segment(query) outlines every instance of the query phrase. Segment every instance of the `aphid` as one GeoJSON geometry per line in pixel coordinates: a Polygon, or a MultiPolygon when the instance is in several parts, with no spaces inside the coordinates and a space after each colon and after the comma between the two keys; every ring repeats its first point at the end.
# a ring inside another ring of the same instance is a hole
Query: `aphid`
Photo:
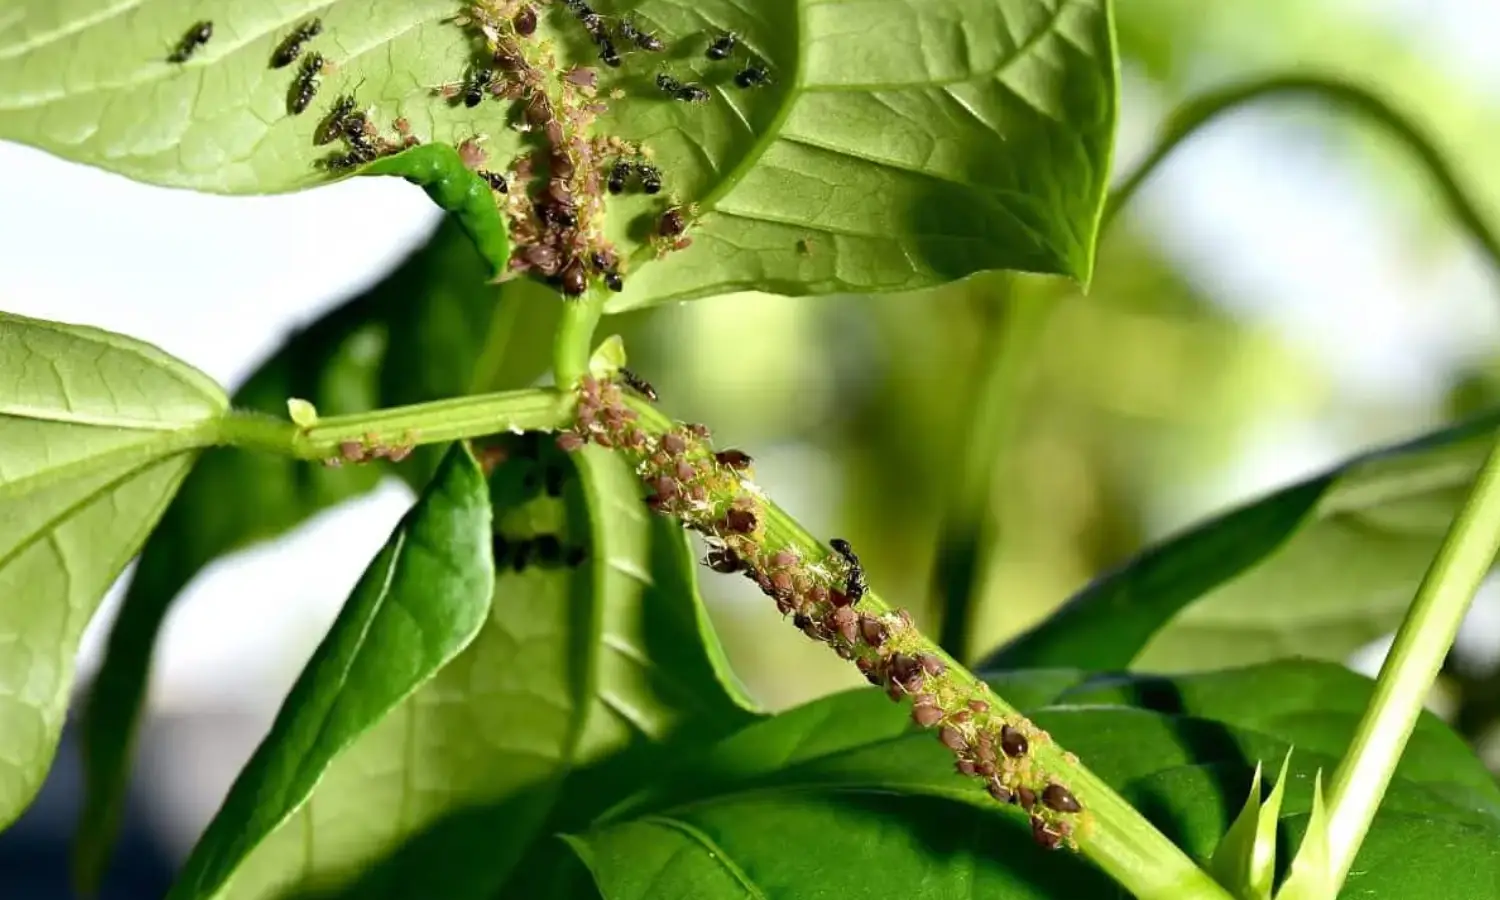
{"type": "Polygon", "coordinates": [[[289,98],[289,110],[292,115],[300,114],[308,108],[318,89],[320,82],[318,77],[324,67],[324,57],[317,52],[306,57],[292,88],[289,98]]]}
{"type": "Polygon", "coordinates": [[[637,164],[637,168],[643,192],[651,196],[659,193],[662,188],[662,180],[660,171],[654,166],[645,162],[637,164]]]}
{"type": "Polygon", "coordinates": [[[632,43],[637,47],[648,52],[658,52],[664,49],[662,41],[653,35],[639,29],[635,24],[628,20],[622,20],[618,26],[617,32],[621,38],[632,43]]]}
{"type": "Polygon", "coordinates": [[[471,108],[476,107],[483,101],[485,89],[493,82],[495,75],[493,70],[486,68],[477,68],[472,71],[464,86],[463,93],[464,106],[471,108]]]}
{"type": "Polygon", "coordinates": [[[562,289],[565,294],[572,297],[579,297],[587,290],[587,277],[582,261],[575,259],[567,264],[562,273],[562,289]]]}
{"type": "Polygon", "coordinates": [[[1042,802],[1049,808],[1057,812],[1066,813],[1076,813],[1082,811],[1082,806],[1067,788],[1057,783],[1049,783],[1042,793],[1042,802]]]}
{"type": "Polygon", "coordinates": [[[173,51],[168,57],[168,61],[174,63],[185,63],[199,47],[206,44],[213,35],[213,22],[204,20],[196,23],[184,34],[173,51]]]}
{"type": "Polygon", "coordinates": [[[607,67],[616,68],[621,65],[621,58],[612,40],[605,36],[599,36],[595,39],[599,49],[599,58],[607,67]]]}
{"type": "Polygon", "coordinates": [[[687,224],[681,208],[673,206],[666,210],[659,219],[657,231],[660,236],[667,237],[675,237],[682,234],[686,230],[687,224]]]}
{"type": "Polygon", "coordinates": [[[622,367],[618,371],[620,378],[630,388],[654,403],[659,399],[657,393],[651,384],[630,370],[622,367]]]}
{"type": "Polygon", "coordinates": [[[619,194],[624,191],[630,177],[634,172],[636,168],[632,162],[622,159],[615,162],[610,171],[607,182],[607,188],[611,194],[619,194]]]}
{"type": "Polygon", "coordinates": [[[728,58],[734,51],[737,41],[737,36],[731,32],[723,32],[711,42],[706,51],[707,58],[713,60],[723,60],[728,58]]]}
{"type": "Polygon", "coordinates": [[[743,89],[753,88],[771,84],[769,67],[762,61],[758,59],[748,64],[735,75],[734,80],[736,85],[743,89]]]}
{"type": "Polygon", "coordinates": [[[480,169],[475,173],[487,183],[494,192],[502,194],[508,193],[508,184],[503,174],[485,169],[480,169]]]}
{"type": "Polygon", "coordinates": [[[727,449],[715,453],[715,458],[718,463],[731,469],[740,470],[748,468],[752,461],[751,456],[737,449],[727,449]]]}
{"type": "Polygon", "coordinates": [[[1029,742],[1022,732],[1007,724],[1002,726],[1000,736],[1001,748],[1006,755],[1013,758],[1025,756],[1029,748],[1029,742]]]}
{"type": "MultiPolygon", "coordinates": [[[[337,99],[329,114],[319,126],[315,134],[315,145],[325,145],[331,142],[346,132],[346,120],[355,111],[356,103],[353,94],[346,94],[337,99]]],[[[360,127],[362,133],[363,122],[361,116],[360,127]]]]}
{"type": "Polygon", "coordinates": [[[530,37],[536,30],[538,21],[536,11],[530,4],[522,7],[512,20],[512,24],[517,34],[522,37],[530,37]]]}
{"type": "Polygon", "coordinates": [[[603,276],[604,283],[609,290],[613,292],[619,292],[623,291],[623,280],[619,273],[614,271],[606,271],[603,276]]]}
{"type": "Polygon", "coordinates": [[[289,34],[276,49],[271,59],[271,68],[281,68],[293,63],[301,54],[304,43],[321,33],[323,25],[320,18],[313,18],[300,25],[289,34]]]}

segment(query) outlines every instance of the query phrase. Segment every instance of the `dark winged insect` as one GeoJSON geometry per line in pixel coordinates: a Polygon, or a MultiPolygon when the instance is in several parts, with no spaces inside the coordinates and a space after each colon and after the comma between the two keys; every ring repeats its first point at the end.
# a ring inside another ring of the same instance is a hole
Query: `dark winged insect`
{"type": "Polygon", "coordinates": [[[639,163],[637,169],[643,191],[649,195],[654,195],[660,192],[662,185],[661,171],[654,166],[647,163],[639,163]]]}
{"type": "Polygon", "coordinates": [[[301,24],[284,38],[272,55],[271,68],[281,68],[290,64],[300,56],[305,43],[321,33],[323,25],[320,18],[313,18],[301,24]]]}
{"type": "Polygon", "coordinates": [[[470,74],[464,85],[463,94],[463,99],[465,106],[471,108],[476,107],[483,101],[485,89],[494,81],[495,74],[493,70],[486,68],[476,68],[470,74]]]}
{"type": "Polygon", "coordinates": [[[621,380],[633,390],[654,403],[658,400],[657,392],[651,384],[629,369],[621,367],[618,371],[621,380]]]}
{"type": "Polygon", "coordinates": [[[727,59],[733,52],[737,43],[737,36],[731,32],[724,32],[719,35],[711,42],[706,51],[707,58],[717,61],[727,59]]]}
{"type": "Polygon", "coordinates": [[[676,100],[694,104],[707,102],[712,97],[707,89],[696,83],[689,83],[681,86],[673,95],[676,100]]]}
{"type": "Polygon", "coordinates": [[[653,35],[643,31],[632,22],[628,20],[622,20],[619,25],[617,31],[620,37],[646,52],[658,52],[664,49],[664,45],[660,39],[653,35]]]}
{"type": "Polygon", "coordinates": [[[289,110],[292,115],[300,114],[307,109],[314,97],[320,84],[319,77],[324,65],[324,57],[317,52],[306,57],[294,83],[289,98],[289,110]]]}
{"type": "Polygon", "coordinates": [[[599,58],[607,67],[616,68],[621,65],[621,58],[612,40],[607,37],[599,37],[597,43],[599,50],[599,58]]]}
{"type": "Polygon", "coordinates": [[[659,90],[668,94],[674,94],[682,88],[682,83],[667,73],[663,72],[656,75],[655,83],[659,90]]]}
{"type": "Polygon", "coordinates": [[[184,34],[173,51],[168,57],[168,61],[174,63],[185,63],[199,47],[205,45],[213,35],[213,22],[204,20],[196,23],[184,34]]]}
{"type": "Polygon", "coordinates": [[[734,79],[737,86],[743,89],[747,89],[767,85],[771,81],[768,67],[763,62],[757,61],[745,66],[741,71],[736,74],[734,79]]]}
{"type": "Polygon", "coordinates": [[[616,161],[611,168],[607,181],[607,188],[611,194],[620,194],[626,188],[628,180],[634,172],[636,167],[631,161],[621,159],[616,161]]]}
{"type": "MultiPolygon", "coordinates": [[[[315,144],[320,145],[328,144],[346,132],[346,120],[355,111],[356,101],[352,94],[346,94],[337,99],[330,112],[320,125],[315,133],[315,144]]],[[[363,123],[361,119],[359,129],[362,134],[363,123]]]]}
{"type": "Polygon", "coordinates": [[[491,170],[479,169],[476,174],[487,183],[494,192],[504,194],[508,192],[508,185],[505,177],[501,174],[491,170]]]}

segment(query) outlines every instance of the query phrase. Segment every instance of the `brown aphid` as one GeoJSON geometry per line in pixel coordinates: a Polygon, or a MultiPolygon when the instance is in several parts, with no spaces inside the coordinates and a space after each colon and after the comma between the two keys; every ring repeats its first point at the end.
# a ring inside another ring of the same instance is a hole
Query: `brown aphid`
{"type": "Polygon", "coordinates": [[[513,16],[512,25],[517,34],[522,37],[530,37],[535,33],[538,23],[536,11],[531,5],[525,5],[513,16]]]}
{"type": "Polygon", "coordinates": [[[902,688],[908,693],[916,693],[920,691],[923,683],[923,673],[919,662],[911,656],[901,653],[897,653],[892,655],[889,661],[889,668],[893,683],[902,688]]]}
{"type": "Polygon", "coordinates": [[[878,686],[882,685],[882,678],[874,662],[868,659],[861,657],[856,660],[856,667],[864,676],[871,685],[878,686]]]}
{"type": "Polygon", "coordinates": [[[962,733],[958,729],[945,724],[939,731],[939,740],[951,750],[956,752],[966,750],[967,743],[962,733]]]}
{"type": "Polygon", "coordinates": [[[736,509],[731,509],[726,512],[723,525],[729,532],[740,534],[750,534],[755,530],[758,523],[756,515],[748,510],[736,509]]]}
{"type": "Polygon", "coordinates": [[[1022,786],[1015,791],[1015,802],[1024,809],[1030,810],[1036,805],[1037,801],[1036,793],[1028,787],[1022,786]]]}
{"type": "Polygon", "coordinates": [[[542,275],[549,276],[557,274],[561,266],[561,260],[558,253],[553,247],[543,244],[532,244],[522,249],[522,257],[527,265],[535,269],[542,275]]]}
{"type": "Polygon", "coordinates": [[[700,423],[690,423],[686,425],[688,431],[701,440],[708,441],[711,437],[710,429],[705,425],[700,423]]]}
{"type": "Polygon", "coordinates": [[[772,557],[772,565],[779,568],[788,568],[794,566],[799,562],[797,552],[789,548],[784,548],[775,553],[772,557]]]}
{"type": "Polygon", "coordinates": [[[1060,846],[1062,841],[1062,834],[1051,828],[1045,820],[1038,816],[1033,816],[1030,821],[1033,837],[1036,843],[1045,849],[1054,850],[1060,846]]]}
{"type": "Polygon", "coordinates": [[[852,600],[841,590],[832,588],[829,592],[829,601],[836,607],[847,607],[852,605],[852,600]]]}
{"type": "Polygon", "coordinates": [[[693,481],[699,474],[695,466],[688,459],[678,459],[674,467],[676,476],[680,481],[687,482],[693,481]]]}
{"type": "Polygon", "coordinates": [[[938,724],[943,718],[942,710],[935,705],[919,704],[913,707],[912,718],[916,724],[924,728],[930,728],[938,724]]]}
{"type": "Polygon", "coordinates": [[[727,449],[715,453],[715,459],[719,464],[735,470],[743,470],[749,467],[752,461],[751,456],[737,449],[727,449]]]}
{"type": "Polygon", "coordinates": [[[581,449],[588,442],[583,436],[573,431],[563,431],[557,438],[556,442],[558,447],[565,452],[575,452],[581,449]]]}
{"type": "Polygon", "coordinates": [[[989,704],[982,700],[974,699],[967,702],[970,710],[977,714],[983,714],[989,711],[989,704]]]}
{"type": "Polygon", "coordinates": [[[587,274],[580,260],[574,259],[567,264],[562,273],[562,289],[564,294],[571,297],[577,297],[583,295],[587,289],[587,274]]]}
{"type": "Polygon", "coordinates": [[[991,777],[987,782],[986,789],[995,800],[1001,803],[1009,803],[1012,798],[1012,794],[1003,784],[999,779],[991,777]]]}
{"type": "Polygon", "coordinates": [[[662,436],[661,443],[662,448],[667,452],[674,455],[679,454],[685,451],[687,447],[687,440],[681,435],[674,432],[670,432],[662,436]]]}
{"type": "Polygon", "coordinates": [[[819,605],[828,602],[829,596],[827,588],[821,585],[814,584],[807,592],[807,597],[810,602],[819,605]]]}
{"type": "Polygon", "coordinates": [[[865,643],[872,647],[880,647],[886,639],[887,635],[885,626],[878,618],[871,616],[863,616],[860,621],[860,627],[861,635],[865,643]]]}
{"type": "Polygon", "coordinates": [[[658,222],[657,232],[663,237],[676,237],[682,235],[688,224],[681,208],[677,207],[671,207],[664,212],[658,222]]]}
{"type": "Polygon", "coordinates": [[[1013,758],[1023,757],[1028,752],[1029,743],[1026,737],[1021,731],[1007,724],[1002,726],[1000,734],[1001,740],[1001,746],[1006,755],[1013,758]]]}
{"type": "MultiPolygon", "coordinates": [[[[858,624],[857,615],[851,610],[846,608],[833,610],[829,615],[829,621],[831,628],[837,632],[847,643],[852,644],[856,643],[858,636],[858,624]]],[[[786,580],[791,581],[788,574],[786,580]]],[[[779,573],[779,575],[786,575],[786,573],[779,573]]]]}
{"type": "Polygon", "coordinates": [[[971,777],[975,775],[977,770],[973,762],[967,759],[960,758],[955,761],[955,769],[958,774],[971,777]]]}
{"type": "Polygon", "coordinates": [[[365,448],[359,441],[344,441],[339,443],[339,453],[343,460],[350,462],[361,462],[365,460],[366,456],[365,448]]]}
{"type": "Polygon", "coordinates": [[[1076,798],[1066,787],[1054,782],[1048,784],[1042,793],[1042,801],[1048,808],[1061,813],[1077,813],[1082,811],[1082,806],[1076,798]]]}

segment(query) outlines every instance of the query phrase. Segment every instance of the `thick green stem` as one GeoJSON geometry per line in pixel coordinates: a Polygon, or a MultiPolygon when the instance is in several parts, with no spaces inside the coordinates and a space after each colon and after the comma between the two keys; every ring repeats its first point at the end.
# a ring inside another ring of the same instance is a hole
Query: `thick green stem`
{"type": "Polygon", "coordinates": [[[1101,224],[1101,232],[1159,166],[1183,142],[1215,119],[1244,105],[1267,97],[1291,95],[1312,97],[1353,110],[1383,127],[1412,153],[1433,182],[1458,223],[1484,253],[1491,267],[1500,278],[1500,240],[1484,220],[1461,183],[1453,166],[1422,129],[1386,101],[1365,89],[1329,76],[1286,74],[1240,83],[1204,94],[1179,106],[1166,121],[1157,142],[1145,160],[1120,182],[1108,199],[1101,224]]]}
{"type": "Polygon", "coordinates": [[[523,390],[453,399],[320,419],[307,427],[257,414],[233,413],[221,423],[218,443],[262,450],[312,460],[331,460],[344,456],[345,445],[394,448],[446,442],[504,431],[555,430],[566,425],[572,417],[575,399],[571,393],[548,390],[523,390]]]}
{"type": "MultiPolygon", "coordinates": [[[[1039,766],[1066,784],[1087,811],[1088,823],[1074,834],[1079,850],[1136,897],[1142,900],[1233,900],[1226,891],[1124,799],[1055,742],[1049,740],[1035,743],[1031,752],[1039,766]]],[[[759,500],[766,546],[796,548],[801,559],[817,559],[827,554],[827,546],[771,501],[759,500]]],[[[913,652],[934,654],[947,664],[946,677],[963,686],[977,688],[980,680],[924,635],[914,634],[913,652]]],[[[643,398],[629,397],[624,400],[637,414],[640,428],[660,436],[675,424],[643,398]]],[[[880,616],[893,611],[878,595],[868,591],[860,601],[861,611],[880,616]]],[[[1016,714],[1016,709],[991,692],[992,705],[1004,713],[1016,714]]]]}
{"type": "Polygon", "coordinates": [[[596,289],[578,300],[565,301],[562,319],[557,332],[554,348],[554,378],[558,388],[565,389],[587,373],[594,333],[602,314],[604,298],[596,289]]]}
{"type": "Polygon", "coordinates": [[[1483,466],[1465,504],[1454,521],[1410,607],[1381,670],[1372,701],[1333,780],[1329,796],[1330,863],[1336,887],[1343,884],[1445,658],[1474,595],[1493,564],[1500,542],[1500,446],[1498,442],[1483,466]]]}

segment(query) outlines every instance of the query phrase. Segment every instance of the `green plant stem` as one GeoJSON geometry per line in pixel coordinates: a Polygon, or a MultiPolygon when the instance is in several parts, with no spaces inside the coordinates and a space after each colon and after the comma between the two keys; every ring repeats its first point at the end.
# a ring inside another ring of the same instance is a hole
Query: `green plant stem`
{"type": "Polygon", "coordinates": [[[312,460],[339,459],[346,443],[391,448],[438,443],[506,431],[555,430],[570,422],[576,400],[570,392],[534,389],[473,396],[392,408],[366,413],[324,418],[307,428],[259,414],[234,413],[221,422],[218,443],[262,450],[312,460]]]}
{"type": "Polygon", "coordinates": [[[1382,667],[1370,705],[1358,727],[1350,748],[1333,777],[1329,798],[1330,861],[1335,888],[1342,885],[1474,595],[1493,564],[1500,545],[1500,446],[1498,442],[1481,469],[1469,496],[1451,526],[1408,611],[1382,667]]]}
{"type": "Polygon", "coordinates": [[[601,317],[604,298],[597,289],[576,300],[565,301],[563,315],[556,335],[554,349],[554,379],[557,386],[565,389],[587,373],[592,346],[594,332],[601,317]]]}
{"type": "MultiPolygon", "coordinates": [[[[1087,810],[1087,823],[1075,835],[1080,851],[1140,900],[1233,900],[1225,890],[1125,800],[1054,741],[1034,742],[1031,755],[1044,769],[1066,784],[1087,810]]],[[[760,507],[767,546],[797,548],[802,559],[815,559],[827,554],[827,547],[769,499],[761,498],[760,507]]],[[[637,425],[660,436],[675,424],[647,400],[629,395],[624,401],[638,413],[637,425]]],[[[926,636],[916,636],[917,652],[929,652],[944,660],[950,677],[962,685],[978,688],[979,680],[926,636]]],[[[877,594],[868,591],[860,601],[860,610],[878,615],[893,611],[877,594]]],[[[1018,714],[1004,699],[991,693],[992,705],[1005,713],[1018,714]]]]}
{"type": "Polygon", "coordinates": [[[1431,178],[1461,228],[1478,246],[1496,274],[1500,278],[1500,239],[1486,223],[1459,180],[1455,170],[1431,138],[1407,116],[1385,100],[1367,90],[1334,77],[1305,74],[1283,74],[1231,85],[1199,96],[1178,107],[1165,122],[1159,139],[1146,158],[1109,194],[1101,224],[1101,233],[1161,164],[1182,143],[1212,121],[1240,107],[1263,98],[1281,96],[1308,96],[1353,110],[1386,129],[1409,150],[1431,178]]]}

